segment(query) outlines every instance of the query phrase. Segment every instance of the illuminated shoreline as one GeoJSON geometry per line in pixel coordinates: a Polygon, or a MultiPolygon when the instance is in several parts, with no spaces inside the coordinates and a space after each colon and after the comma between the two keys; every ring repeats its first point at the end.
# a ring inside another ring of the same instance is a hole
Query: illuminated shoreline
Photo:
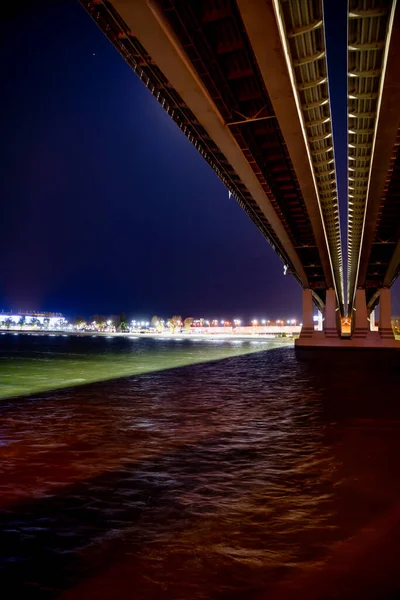
{"type": "MultiPolygon", "coordinates": [[[[0,335],[6,335],[50,336],[52,337],[59,336],[90,337],[103,337],[108,338],[112,337],[121,338],[131,338],[133,337],[153,339],[175,339],[179,338],[186,339],[224,339],[228,340],[235,339],[247,340],[256,339],[274,340],[277,341],[282,337],[282,333],[278,332],[272,333],[236,333],[232,332],[222,333],[188,333],[184,332],[170,333],[160,333],[150,332],[146,333],[132,332],[107,332],[91,331],[85,332],[52,330],[42,331],[33,330],[0,329],[0,335]]],[[[286,340],[295,339],[298,334],[294,334],[283,332],[287,334],[281,339],[286,340]]]]}

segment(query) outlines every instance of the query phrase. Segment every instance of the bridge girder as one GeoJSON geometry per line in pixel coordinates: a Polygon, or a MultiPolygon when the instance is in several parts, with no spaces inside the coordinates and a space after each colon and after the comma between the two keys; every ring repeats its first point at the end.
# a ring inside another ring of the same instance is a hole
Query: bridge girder
{"type": "Polygon", "coordinates": [[[378,302],[380,289],[391,285],[400,272],[400,81],[399,75],[400,53],[400,10],[396,0],[382,3],[378,9],[372,0],[366,2],[362,11],[358,10],[358,0],[350,0],[349,6],[348,51],[349,74],[348,79],[349,141],[348,252],[348,299],[349,311],[353,308],[356,290],[365,287],[367,302],[370,308],[378,302]]]}
{"type": "Polygon", "coordinates": [[[278,87],[259,60],[257,37],[251,29],[248,7],[256,14],[262,3],[224,0],[217,5],[210,0],[80,0],[83,5],[129,64],[215,171],[304,288],[311,288],[322,304],[326,288],[335,287],[339,306],[343,311],[343,291],[340,234],[323,28],[322,0],[302,2],[298,0],[280,3],[276,0],[267,0],[268,18],[264,25],[272,35],[264,36],[265,55],[273,56],[280,68],[278,87]]]}

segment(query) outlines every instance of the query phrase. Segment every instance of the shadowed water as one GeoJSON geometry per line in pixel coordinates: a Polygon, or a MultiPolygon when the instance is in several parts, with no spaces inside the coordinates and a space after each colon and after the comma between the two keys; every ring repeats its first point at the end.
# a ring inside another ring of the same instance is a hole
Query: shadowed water
{"type": "MultiPolygon", "coordinates": [[[[399,360],[395,357],[348,353],[318,354],[311,360],[298,360],[292,347],[265,350],[207,362],[18,399],[2,401],[0,432],[0,511],[1,547],[0,578],[3,598],[123,599],[362,598],[399,598],[400,486],[398,462],[400,449],[399,360]]],[[[163,341],[160,353],[195,354],[203,342],[163,341]]],[[[154,342],[138,339],[142,356],[154,351],[154,342]]],[[[20,355],[29,361],[30,343],[20,340],[20,355]]],[[[53,337],[49,351],[55,352],[53,337]]],[[[66,352],[60,341],[59,352],[66,352]]]]}

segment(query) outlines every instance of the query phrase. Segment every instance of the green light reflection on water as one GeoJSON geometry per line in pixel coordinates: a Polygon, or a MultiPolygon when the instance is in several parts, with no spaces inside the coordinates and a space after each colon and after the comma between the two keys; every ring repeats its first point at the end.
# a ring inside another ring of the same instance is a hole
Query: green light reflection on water
{"type": "Polygon", "coordinates": [[[292,345],[292,342],[281,340],[210,340],[164,339],[160,340],[117,338],[118,346],[114,351],[113,345],[114,339],[97,338],[96,342],[102,344],[102,349],[96,348],[97,352],[89,351],[74,353],[70,347],[57,346],[57,340],[50,340],[44,336],[40,337],[40,345],[34,349],[24,346],[23,338],[27,336],[21,336],[21,345],[17,339],[7,352],[7,345],[2,347],[0,357],[0,399],[8,398],[109,380],[117,378],[144,374],[213,361],[264,351],[284,346],[292,345]]]}

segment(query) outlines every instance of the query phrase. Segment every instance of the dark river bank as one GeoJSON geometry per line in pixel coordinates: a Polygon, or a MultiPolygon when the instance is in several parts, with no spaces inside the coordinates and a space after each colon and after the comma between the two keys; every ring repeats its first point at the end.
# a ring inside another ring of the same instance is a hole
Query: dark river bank
{"type": "Polygon", "coordinates": [[[221,599],[391,599],[400,598],[400,359],[391,354],[320,352],[306,360],[298,360],[293,347],[267,342],[212,342],[177,340],[62,338],[34,338],[6,335],[0,339],[0,591],[4,599],[221,599]],[[79,386],[50,391],[49,386],[75,385],[79,386]]]}

